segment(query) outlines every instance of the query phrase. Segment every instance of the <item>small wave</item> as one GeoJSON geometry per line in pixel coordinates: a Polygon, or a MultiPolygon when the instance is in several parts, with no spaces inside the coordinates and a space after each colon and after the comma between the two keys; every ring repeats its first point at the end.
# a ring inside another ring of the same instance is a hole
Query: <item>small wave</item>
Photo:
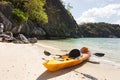
{"type": "Polygon", "coordinates": [[[120,63],[119,63],[105,59],[101,58],[102,59],[99,58],[93,57],[91,58],[101,62],[110,64],[116,66],[120,67],[120,63]]]}
{"type": "Polygon", "coordinates": [[[105,60],[105,59],[101,61],[106,62],[116,66],[119,66],[120,68],[120,63],[114,62],[115,61],[105,60]]]}

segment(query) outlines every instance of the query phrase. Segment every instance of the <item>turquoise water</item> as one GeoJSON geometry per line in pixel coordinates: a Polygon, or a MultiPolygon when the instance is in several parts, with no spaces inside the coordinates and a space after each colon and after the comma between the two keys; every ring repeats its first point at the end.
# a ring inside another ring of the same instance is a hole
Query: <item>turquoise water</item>
{"type": "Polygon", "coordinates": [[[70,39],[54,40],[40,40],[39,43],[50,47],[59,49],[63,50],[67,50],[69,51],[74,48],[80,49],[80,48],[84,46],[87,47],[88,47],[91,52],[96,53],[100,52],[101,53],[105,53],[105,56],[102,58],[98,58],[100,59],[108,62],[115,63],[113,62],[120,64],[120,38],[79,38],[75,39],[70,39]]]}

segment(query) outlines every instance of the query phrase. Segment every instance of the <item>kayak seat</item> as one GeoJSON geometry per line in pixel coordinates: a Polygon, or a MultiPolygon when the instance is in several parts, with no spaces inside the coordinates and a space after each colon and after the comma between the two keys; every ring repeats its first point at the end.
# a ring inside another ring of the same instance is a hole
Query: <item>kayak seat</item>
{"type": "Polygon", "coordinates": [[[78,49],[74,49],[70,51],[68,55],[70,57],[68,58],[73,58],[74,59],[80,56],[81,56],[80,50],[78,49]]]}

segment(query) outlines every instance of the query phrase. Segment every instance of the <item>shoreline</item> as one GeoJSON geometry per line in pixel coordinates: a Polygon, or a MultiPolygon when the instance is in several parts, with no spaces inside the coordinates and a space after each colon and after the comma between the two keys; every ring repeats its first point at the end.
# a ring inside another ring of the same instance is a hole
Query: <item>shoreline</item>
{"type": "MultiPolygon", "coordinates": [[[[110,64],[111,65],[120,67],[120,63],[114,61],[104,58],[105,56],[103,58],[99,58],[95,56],[94,57],[90,57],[94,60],[95,59],[97,61],[101,61],[99,62],[110,64]]],[[[37,43],[35,44],[39,47],[40,46],[41,48],[41,46],[45,48],[49,48],[54,50],[61,51],[60,54],[64,54],[68,53],[69,51],[65,49],[66,50],[62,49],[59,49],[57,46],[57,48],[52,46],[48,46],[48,45],[41,43],[43,44],[39,43],[37,43]],[[63,53],[61,53],[61,52],[62,52],[63,53]]],[[[96,51],[93,51],[94,54],[96,51]]]]}
{"type": "Polygon", "coordinates": [[[51,72],[47,71],[45,67],[42,64],[44,61],[41,59],[44,58],[48,59],[52,57],[49,57],[45,56],[43,52],[45,50],[49,51],[52,53],[54,53],[65,54],[66,52],[48,47],[47,47],[44,45],[37,45],[38,43],[31,45],[33,44],[22,44],[6,43],[2,43],[0,42],[0,76],[0,80],[74,80],[92,80],[88,77],[93,77],[98,79],[99,80],[118,80],[119,78],[120,71],[120,67],[118,67],[108,64],[100,62],[100,64],[95,64],[87,62],[84,63],[76,66],[60,70],[55,72],[51,72]],[[82,74],[90,75],[87,77],[84,75],[82,74]]]}

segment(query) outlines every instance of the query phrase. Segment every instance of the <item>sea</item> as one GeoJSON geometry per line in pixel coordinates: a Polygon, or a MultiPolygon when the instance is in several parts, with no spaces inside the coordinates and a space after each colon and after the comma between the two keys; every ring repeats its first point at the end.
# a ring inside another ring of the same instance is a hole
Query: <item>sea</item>
{"type": "Polygon", "coordinates": [[[39,40],[38,43],[40,45],[51,48],[64,51],[69,51],[73,49],[81,49],[83,47],[88,47],[90,51],[94,54],[95,53],[103,53],[106,55],[103,57],[97,57],[94,55],[91,57],[97,60],[98,61],[104,62],[107,63],[118,66],[120,66],[120,38],[70,38],[68,39],[52,40],[39,40]]]}

